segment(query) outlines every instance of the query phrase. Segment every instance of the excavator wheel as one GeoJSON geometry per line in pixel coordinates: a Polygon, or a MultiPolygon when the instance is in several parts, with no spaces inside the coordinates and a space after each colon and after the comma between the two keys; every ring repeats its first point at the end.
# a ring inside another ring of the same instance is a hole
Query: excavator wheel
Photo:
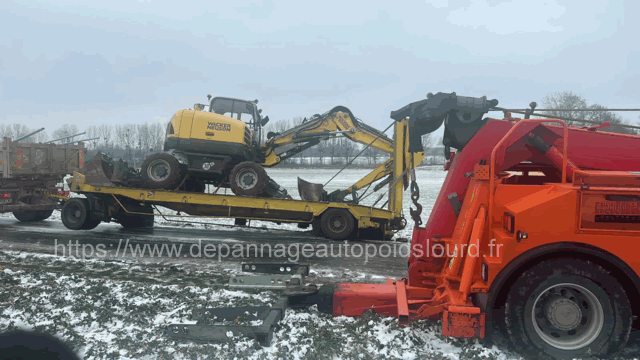
{"type": "Polygon", "coordinates": [[[322,215],[321,222],[322,231],[325,237],[334,240],[343,240],[350,236],[354,228],[355,220],[349,211],[344,209],[329,209],[322,215]]]}
{"type": "Polygon", "coordinates": [[[180,164],[174,156],[166,153],[157,153],[146,158],[141,167],[141,175],[145,183],[152,188],[157,189],[161,189],[174,190],[182,181],[185,175],[180,168],[180,164]]]}
{"type": "Polygon", "coordinates": [[[263,167],[256,163],[251,161],[246,161],[236,165],[231,171],[229,177],[229,185],[234,194],[246,196],[257,196],[263,193],[268,181],[268,177],[266,172],[263,167]]]}
{"type": "Polygon", "coordinates": [[[632,318],[630,301],[622,286],[611,273],[593,263],[572,258],[563,258],[544,261],[524,272],[516,281],[509,292],[505,305],[505,321],[508,335],[518,350],[526,357],[539,355],[557,359],[570,359],[594,356],[599,357],[609,357],[625,345],[631,332],[632,318]]]}
{"type": "Polygon", "coordinates": [[[90,218],[90,208],[88,199],[75,198],[66,202],[61,211],[61,215],[62,221],[66,228],[73,230],[89,230],[93,229],[99,225],[101,221],[99,220],[94,220],[90,218]]]}
{"type": "Polygon", "coordinates": [[[35,211],[15,212],[13,213],[14,217],[21,222],[35,222],[44,220],[49,218],[52,214],[54,210],[42,210],[40,211],[35,211]]]}

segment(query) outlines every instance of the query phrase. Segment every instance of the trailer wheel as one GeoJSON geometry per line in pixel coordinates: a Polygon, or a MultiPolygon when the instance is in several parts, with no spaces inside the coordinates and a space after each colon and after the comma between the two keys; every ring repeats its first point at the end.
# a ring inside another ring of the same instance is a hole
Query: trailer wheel
{"type": "Polygon", "coordinates": [[[61,215],[62,221],[66,228],[73,230],[89,230],[95,228],[100,224],[100,220],[96,220],[90,219],[89,211],[90,211],[89,201],[87,199],[75,198],[77,199],[72,199],[66,202],[61,211],[61,215]]]}
{"type": "Polygon", "coordinates": [[[35,211],[15,212],[13,213],[14,217],[18,220],[22,222],[35,222],[45,220],[49,218],[52,214],[54,210],[43,210],[39,211],[35,211]]]}
{"type": "Polygon", "coordinates": [[[127,215],[119,218],[118,220],[121,226],[126,229],[143,228],[152,228],[154,224],[154,216],[136,215],[127,215]]]}
{"type": "Polygon", "coordinates": [[[344,209],[329,209],[322,215],[321,224],[323,234],[328,238],[334,240],[342,240],[347,238],[352,232],[354,228],[355,219],[353,217],[350,212],[344,209]]]}
{"type": "Polygon", "coordinates": [[[311,224],[311,229],[312,227],[311,234],[314,236],[321,236],[323,235],[322,230],[321,219],[319,218],[314,218],[311,224]]]}
{"type": "Polygon", "coordinates": [[[120,225],[126,229],[143,228],[153,228],[155,220],[153,208],[151,205],[136,204],[132,202],[128,202],[126,205],[126,209],[134,214],[128,213],[125,209],[121,209],[114,218],[120,225]],[[142,215],[146,213],[150,215],[142,215]]]}
{"type": "Polygon", "coordinates": [[[146,184],[155,189],[163,189],[172,190],[179,185],[185,175],[180,168],[180,164],[174,156],[166,153],[157,153],[146,158],[141,167],[141,176],[146,184]]]}
{"type": "Polygon", "coordinates": [[[236,165],[231,171],[229,177],[229,185],[234,194],[248,196],[259,196],[264,190],[268,181],[268,177],[264,168],[260,165],[251,161],[246,161],[236,165]]]}
{"type": "Polygon", "coordinates": [[[626,344],[631,330],[632,317],[629,299],[620,283],[607,271],[601,267],[590,262],[567,258],[544,261],[524,273],[517,280],[507,296],[505,307],[505,321],[508,334],[518,351],[527,356],[537,356],[544,355],[560,359],[588,356],[610,356],[626,344]]]}

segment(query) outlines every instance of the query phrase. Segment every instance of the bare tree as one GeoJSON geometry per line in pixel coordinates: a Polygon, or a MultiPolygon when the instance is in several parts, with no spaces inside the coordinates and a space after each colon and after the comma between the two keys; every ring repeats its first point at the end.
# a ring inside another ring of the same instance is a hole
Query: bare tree
{"type": "Polygon", "coordinates": [[[17,139],[21,137],[26,135],[31,132],[29,128],[24,124],[15,123],[12,127],[12,135],[13,139],[17,139]]]}
{"type": "Polygon", "coordinates": [[[423,148],[425,151],[430,148],[434,146],[435,142],[436,139],[433,137],[433,133],[429,133],[422,136],[421,140],[423,148]]]}
{"type": "MultiPolygon", "coordinates": [[[[586,100],[580,96],[570,91],[564,91],[545,96],[542,101],[542,105],[547,108],[566,109],[595,109],[601,111],[580,112],[582,111],[555,111],[545,112],[545,114],[572,119],[580,119],[599,122],[597,123],[609,122],[612,126],[606,131],[635,134],[634,130],[616,125],[627,125],[628,121],[620,116],[610,111],[604,106],[597,104],[589,106],[586,100]]],[[[577,121],[565,120],[568,125],[576,125],[581,126],[590,125],[577,121]]]]}
{"type": "MultiPolygon", "coordinates": [[[[86,130],[86,138],[94,138],[99,137],[98,127],[94,125],[93,126],[89,126],[86,130]]],[[[85,147],[86,146],[88,150],[94,150],[98,148],[99,146],[100,141],[101,140],[98,139],[91,141],[85,143],[85,147]]]]}
{"type": "Polygon", "coordinates": [[[274,127],[274,131],[280,133],[281,133],[287,130],[291,127],[290,122],[287,120],[279,120],[275,122],[274,127]]]}
{"type": "MultiPolygon", "coordinates": [[[[49,140],[49,137],[47,132],[43,130],[44,131],[42,131],[31,136],[22,141],[24,142],[28,142],[41,143],[45,142],[49,140]]],[[[30,129],[29,132],[32,132],[38,130],[36,129],[30,129]]]]}
{"type": "MultiPolygon", "coordinates": [[[[570,91],[563,92],[558,92],[545,96],[542,100],[542,104],[545,108],[562,109],[584,109],[588,107],[586,100],[580,96],[570,91]]],[[[574,111],[551,111],[544,114],[563,117],[571,119],[582,119],[584,115],[584,112],[574,111]]],[[[578,123],[571,121],[567,121],[567,125],[572,125],[578,123]]]]}
{"type": "Polygon", "coordinates": [[[165,129],[169,123],[154,123],[149,126],[149,150],[153,149],[153,151],[159,151],[163,149],[164,144],[166,135],[165,134],[165,129]]]}
{"type": "MultiPolygon", "coordinates": [[[[67,137],[80,133],[79,129],[76,125],[72,124],[65,124],[53,132],[52,137],[54,139],[58,139],[67,137]]],[[[62,142],[66,142],[70,139],[63,139],[62,142]]]]}
{"type": "Polygon", "coordinates": [[[106,124],[101,124],[97,129],[97,133],[100,138],[100,143],[103,148],[105,152],[108,152],[113,145],[112,140],[113,142],[113,130],[111,126],[106,124]]]}
{"type": "MultiPolygon", "coordinates": [[[[19,124],[15,124],[9,125],[0,124],[0,142],[4,137],[8,137],[14,139],[14,140],[33,132],[38,129],[32,129],[23,124],[19,124]]],[[[22,142],[43,142],[48,139],[48,135],[46,131],[42,131],[22,140],[22,142]]]]}
{"type": "Polygon", "coordinates": [[[130,124],[126,124],[122,125],[115,125],[115,136],[117,144],[125,151],[125,156],[132,160],[133,154],[135,148],[137,135],[137,130],[135,125],[130,124]]]}
{"type": "Polygon", "coordinates": [[[615,125],[629,125],[628,121],[620,116],[606,109],[608,108],[598,104],[594,104],[588,107],[591,109],[598,110],[598,111],[586,112],[583,117],[586,120],[595,121],[599,123],[609,122],[611,126],[607,131],[630,134],[636,134],[635,129],[627,128],[620,126],[615,125]]]}

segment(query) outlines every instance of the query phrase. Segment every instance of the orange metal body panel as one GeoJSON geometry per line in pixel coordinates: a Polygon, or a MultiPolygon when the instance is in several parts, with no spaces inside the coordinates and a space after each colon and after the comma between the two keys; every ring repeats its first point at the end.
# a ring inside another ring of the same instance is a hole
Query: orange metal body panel
{"type": "Polygon", "coordinates": [[[356,316],[368,309],[391,316],[400,316],[404,324],[408,318],[425,318],[443,313],[443,334],[462,337],[484,336],[485,314],[474,302],[474,294],[489,292],[496,279],[504,275],[505,269],[523,254],[555,244],[581,244],[626,264],[637,278],[640,271],[640,174],[640,161],[629,154],[629,150],[637,147],[640,136],[601,133],[574,128],[543,125],[539,119],[514,121],[490,120],[452,160],[449,171],[426,226],[414,228],[409,261],[408,279],[382,285],[360,284],[342,284],[334,299],[334,314],[356,316]],[[455,192],[463,202],[458,216],[448,201],[448,195],[455,192]],[[529,140],[536,135],[550,146],[534,148],[529,140]],[[518,167],[525,169],[521,175],[512,175],[518,167]],[[531,176],[535,172],[545,176],[531,176]]]}

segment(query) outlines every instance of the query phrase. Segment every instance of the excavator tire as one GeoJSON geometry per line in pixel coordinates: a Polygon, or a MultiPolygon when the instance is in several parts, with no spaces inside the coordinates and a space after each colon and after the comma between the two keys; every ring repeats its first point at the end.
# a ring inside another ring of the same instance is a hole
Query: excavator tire
{"type": "Polygon", "coordinates": [[[349,211],[344,209],[329,209],[322,215],[321,222],[322,231],[324,236],[332,240],[343,240],[349,237],[354,228],[355,220],[349,211]]]}
{"type": "Polygon", "coordinates": [[[145,183],[152,188],[157,189],[161,189],[174,190],[182,181],[185,175],[183,171],[180,168],[180,164],[174,156],[166,153],[157,153],[146,158],[141,167],[141,175],[145,183]]]}
{"type": "Polygon", "coordinates": [[[560,258],[542,262],[525,271],[516,281],[509,292],[505,305],[505,321],[508,334],[518,351],[527,357],[539,357],[561,359],[569,359],[593,356],[600,357],[609,357],[625,345],[629,337],[632,324],[632,317],[630,300],[622,286],[611,273],[594,263],[572,258],[560,258]]]}
{"type": "Polygon", "coordinates": [[[269,178],[263,167],[257,163],[252,161],[246,161],[238,164],[231,170],[229,177],[229,185],[234,194],[244,196],[258,196],[262,194],[266,187],[269,178]]]}

